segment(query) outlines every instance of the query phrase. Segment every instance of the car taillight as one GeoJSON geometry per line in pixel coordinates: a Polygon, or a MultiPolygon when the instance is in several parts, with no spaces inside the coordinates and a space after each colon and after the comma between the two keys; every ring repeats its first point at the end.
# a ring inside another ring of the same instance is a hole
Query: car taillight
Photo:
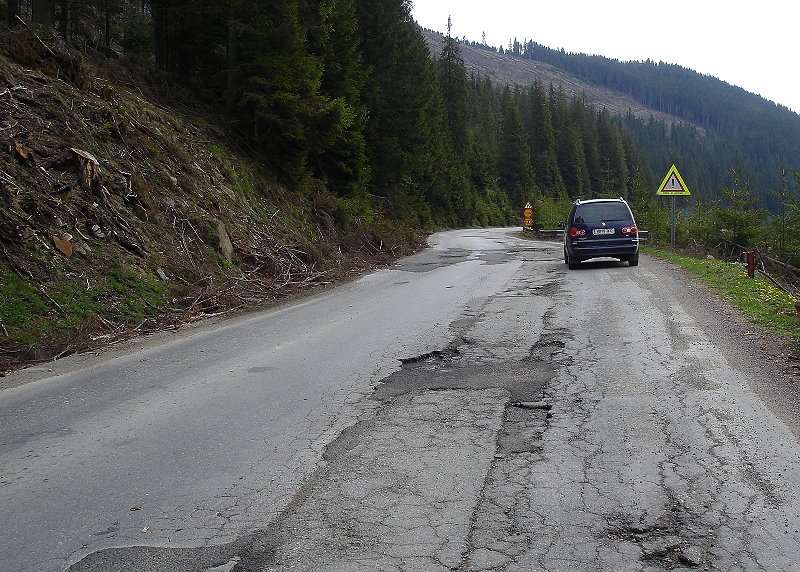
{"type": "Polygon", "coordinates": [[[570,227],[569,232],[570,239],[571,238],[578,238],[583,237],[587,234],[585,229],[580,229],[576,227],[570,227]]]}
{"type": "Polygon", "coordinates": [[[627,235],[634,235],[638,234],[638,229],[636,224],[632,224],[621,229],[622,234],[627,235]]]}

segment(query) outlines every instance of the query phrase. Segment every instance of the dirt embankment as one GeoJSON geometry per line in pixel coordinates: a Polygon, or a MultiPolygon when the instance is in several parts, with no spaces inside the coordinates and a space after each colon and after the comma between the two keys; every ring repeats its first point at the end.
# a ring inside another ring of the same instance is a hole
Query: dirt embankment
{"type": "Polygon", "coordinates": [[[220,127],[225,122],[200,108],[173,107],[156,102],[146,80],[115,62],[91,63],[53,39],[21,31],[0,40],[0,134],[5,148],[0,163],[0,373],[25,365],[93,348],[151,331],[176,327],[205,316],[247,310],[363,272],[413,250],[423,237],[352,217],[342,224],[339,199],[318,187],[291,191],[279,185],[240,141],[220,127]]]}

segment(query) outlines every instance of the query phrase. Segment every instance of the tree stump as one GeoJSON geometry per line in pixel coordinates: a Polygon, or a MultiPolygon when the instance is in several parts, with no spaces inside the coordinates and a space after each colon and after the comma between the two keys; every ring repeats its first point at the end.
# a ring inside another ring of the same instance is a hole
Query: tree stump
{"type": "Polygon", "coordinates": [[[74,148],[70,149],[77,156],[78,166],[78,174],[80,187],[89,192],[99,200],[103,204],[107,203],[106,191],[102,182],[101,173],[99,163],[93,155],[85,151],[74,148]]]}

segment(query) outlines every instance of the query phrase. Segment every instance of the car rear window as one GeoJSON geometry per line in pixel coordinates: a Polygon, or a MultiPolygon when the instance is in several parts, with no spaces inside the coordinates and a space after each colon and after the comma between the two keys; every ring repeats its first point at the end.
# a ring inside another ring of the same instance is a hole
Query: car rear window
{"type": "Polygon", "coordinates": [[[574,221],[580,223],[597,223],[605,221],[622,221],[631,220],[631,215],[629,210],[625,203],[613,202],[603,203],[581,204],[576,207],[574,221]]]}

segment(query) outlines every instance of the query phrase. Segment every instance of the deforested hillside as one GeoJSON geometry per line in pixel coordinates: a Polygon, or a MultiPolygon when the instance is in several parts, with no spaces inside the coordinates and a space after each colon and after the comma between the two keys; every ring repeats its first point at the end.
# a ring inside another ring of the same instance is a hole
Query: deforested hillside
{"type": "MultiPolygon", "coordinates": [[[[651,117],[669,124],[680,121],[676,116],[666,113],[654,110],[640,103],[633,98],[617,91],[593,85],[553,65],[535,60],[516,57],[487,47],[469,43],[461,43],[460,47],[468,72],[487,77],[499,85],[510,85],[531,86],[535,81],[563,90],[568,97],[582,97],[590,104],[600,108],[604,108],[618,115],[623,116],[630,112],[637,117],[646,120],[651,117]]],[[[440,33],[429,30],[423,30],[433,57],[439,57],[445,37],[440,33]]]]}
{"type": "Polygon", "coordinates": [[[256,307],[310,287],[332,283],[414,249],[414,239],[396,230],[380,231],[381,225],[352,222],[346,228],[333,219],[340,215],[324,188],[291,193],[259,165],[257,155],[219,128],[206,109],[167,106],[145,96],[146,87],[122,68],[99,69],[55,38],[22,33],[2,39],[24,45],[32,66],[23,66],[0,54],[0,128],[5,148],[0,164],[0,373],[21,364],[45,360],[159,329],[174,327],[201,317],[256,307]]]}

